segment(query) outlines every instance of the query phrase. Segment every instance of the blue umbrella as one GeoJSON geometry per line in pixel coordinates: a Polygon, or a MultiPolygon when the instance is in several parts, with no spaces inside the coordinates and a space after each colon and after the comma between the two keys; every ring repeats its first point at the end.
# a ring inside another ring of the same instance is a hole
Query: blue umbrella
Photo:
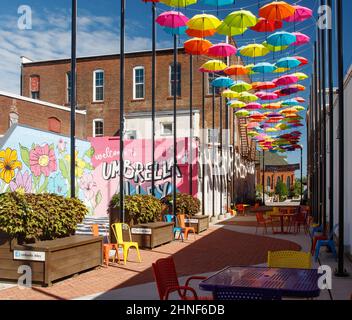
{"type": "Polygon", "coordinates": [[[300,104],[294,99],[288,99],[290,100],[286,100],[282,102],[282,106],[296,106],[300,104]]]}
{"type": "Polygon", "coordinates": [[[272,46],[277,47],[288,46],[296,42],[297,39],[295,35],[291,33],[283,31],[279,32],[277,32],[271,35],[267,38],[267,43],[272,46]]]}
{"type": "Polygon", "coordinates": [[[232,86],[234,82],[235,81],[230,78],[226,77],[218,77],[217,79],[213,80],[211,84],[213,87],[220,88],[227,88],[232,86]]]}
{"type": "Polygon", "coordinates": [[[289,69],[297,67],[301,65],[301,63],[298,59],[291,57],[286,57],[288,58],[283,58],[277,61],[278,62],[274,65],[278,68],[287,68],[289,69]]]}
{"type": "Polygon", "coordinates": [[[217,6],[223,6],[228,5],[235,4],[235,0],[202,0],[202,3],[206,5],[217,6]]]}
{"type": "Polygon", "coordinates": [[[270,73],[277,69],[278,68],[274,65],[269,63],[263,62],[265,63],[259,63],[255,65],[252,67],[252,71],[260,73],[270,73]]]}
{"type": "Polygon", "coordinates": [[[181,26],[183,27],[174,28],[164,27],[163,30],[169,34],[174,35],[184,35],[188,27],[186,26],[181,26]]]}

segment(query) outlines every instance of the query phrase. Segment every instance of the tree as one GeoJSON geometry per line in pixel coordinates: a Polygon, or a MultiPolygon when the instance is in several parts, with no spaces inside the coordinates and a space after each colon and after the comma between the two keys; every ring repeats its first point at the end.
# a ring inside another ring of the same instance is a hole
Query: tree
{"type": "Polygon", "coordinates": [[[278,195],[280,199],[280,201],[284,201],[287,197],[288,196],[288,192],[286,184],[285,184],[281,181],[279,181],[276,186],[275,191],[276,195],[278,195]]]}
{"type": "Polygon", "coordinates": [[[294,184],[290,192],[290,197],[296,197],[294,198],[300,197],[301,193],[301,186],[302,184],[300,179],[297,179],[294,184]]]}

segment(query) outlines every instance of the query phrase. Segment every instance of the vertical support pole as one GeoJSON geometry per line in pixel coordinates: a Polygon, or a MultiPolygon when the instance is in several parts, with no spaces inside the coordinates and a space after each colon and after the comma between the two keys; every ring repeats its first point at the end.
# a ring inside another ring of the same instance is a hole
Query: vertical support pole
{"type": "Polygon", "coordinates": [[[152,178],[151,183],[152,191],[152,195],[155,196],[155,167],[156,163],[155,158],[155,108],[156,96],[155,92],[156,88],[156,21],[155,23],[156,15],[156,3],[152,3],[152,88],[151,92],[152,98],[152,178]]]}
{"type": "Polygon", "coordinates": [[[300,149],[300,167],[301,183],[300,189],[301,201],[301,206],[303,203],[303,146],[301,146],[300,149]]]}
{"type": "Polygon", "coordinates": [[[205,148],[207,147],[205,129],[205,74],[206,73],[202,72],[202,134],[203,140],[202,138],[203,147],[202,145],[203,150],[202,155],[202,203],[202,215],[205,215],[205,167],[205,148]]]}
{"type": "Polygon", "coordinates": [[[263,174],[262,178],[263,190],[263,204],[265,207],[265,150],[263,150],[263,174]]]}
{"type": "Polygon", "coordinates": [[[177,35],[174,35],[174,59],[173,64],[174,68],[173,77],[173,117],[174,123],[173,138],[174,145],[173,164],[173,215],[176,216],[177,210],[176,211],[177,205],[176,201],[177,197],[177,189],[176,191],[177,185],[177,75],[177,35]]]}
{"type": "Polygon", "coordinates": [[[215,88],[213,85],[212,90],[212,217],[215,218],[215,88]]]}
{"type": "Polygon", "coordinates": [[[220,94],[219,98],[220,102],[219,106],[220,110],[220,128],[219,132],[220,144],[220,157],[219,168],[220,186],[220,215],[224,214],[223,213],[223,141],[222,137],[223,131],[223,106],[222,95],[220,94]]]}
{"type": "Polygon", "coordinates": [[[189,108],[190,116],[190,129],[189,150],[189,194],[193,196],[193,57],[194,56],[190,55],[190,102],[189,100],[190,106],[190,110],[189,108]]]}

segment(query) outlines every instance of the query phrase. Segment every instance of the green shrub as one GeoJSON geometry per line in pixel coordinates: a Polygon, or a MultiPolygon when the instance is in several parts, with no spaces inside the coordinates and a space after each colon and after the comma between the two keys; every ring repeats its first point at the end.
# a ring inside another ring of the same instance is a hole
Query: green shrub
{"type": "MultiPolygon", "coordinates": [[[[201,203],[199,199],[192,196],[188,194],[181,193],[177,193],[176,198],[176,209],[177,213],[184,213],[184,214],[193,216],[199,213],[201,203]]],[[[171,193],[170,195],[168,195],[163,199],[164,203],[168,204],[171,208],[172,204],[173,196],[171,193]]]]}
{"type": "Polygon", "coordinates": [[[22,242],[30,242],[36,240],[52,240],[58,238],[62,238],[74,234],[78,223],[82,222],[84,218],[88,213],[86,206],[79,199],[69,199],[53,194],[32,194],[6,193],[0,195],[0,231],[8,234],[11,238],[15,238],[22,242]]]}
{"type": "Polygon", "coordinates": [[[275,193],[279,196],[280,200],[280,201],[284,201],[287,197],[288,196],[288,192],[286,184],[281,181],[279,181],[276,186],[275,191],[275,193]]]}

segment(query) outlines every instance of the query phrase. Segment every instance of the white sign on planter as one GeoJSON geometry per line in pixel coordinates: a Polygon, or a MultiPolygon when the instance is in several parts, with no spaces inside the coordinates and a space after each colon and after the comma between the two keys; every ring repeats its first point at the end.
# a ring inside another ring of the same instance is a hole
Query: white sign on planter
{"type": "Polygon", "coordinates": [[[198,224],[199,222],[199,220],[197,219],[185,219],[185,223],[198,224]]]}
{"type": "Polygon", "coordinates": [[[45,252],[30,251],[14,250],[14,260],[19,260],[36,261],[45,261],[45,252]]]}
{"type": "Polygon", "coordinates": [[[152,230],[149,228],[132,228],[131,231],[132,234],[141,235],[150,235],[152,234],[152,230]]]}

